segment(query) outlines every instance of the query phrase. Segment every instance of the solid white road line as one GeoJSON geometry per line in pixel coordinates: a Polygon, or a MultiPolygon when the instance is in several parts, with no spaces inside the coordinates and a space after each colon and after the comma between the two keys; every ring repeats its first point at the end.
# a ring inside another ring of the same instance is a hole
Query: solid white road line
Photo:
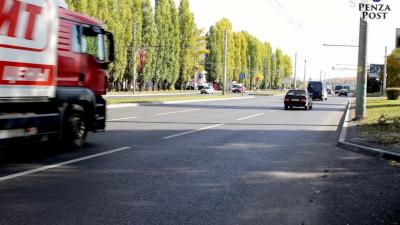
{"type": "Polygon", "coordinates": [[[170,139],[177,137],[183,136],[189,134],[210,129],[224,125],[225,124],[218,124],[214,125],[206,127],[191,131],[178,134],[165,137],[161,138],[165,140],[170,139]]]}
{"type": "Polygon", "coordinates": [[[100,157],[106,155],[131,149],[131,147],[124,147],[120,148],[92,155],[64,162],[47,166],[27,171],[14,174],[2,177],[0,177],[0,182],[24,176],[29,175],[40,172],[57,168],[72,164],[79,162],[84,161],[91,159],[100,157]]]}
{"type": "Polygon", "coordinates": [[[119,118],[115,119],[107,120],[107,122],[119,121],[123,120],[136,119],[139,117],[127,117],[125,118],[119,118]]]}
{"type": "Polygon", "coordinates": [[[191,110],[186,110],[171,112],[161,113],[155,115],[159,116],[166,115],[175,114],[189,112],[197,111],[200,109],[193,109],[191,110]]]}
{"type": "Polygon", "coordinates": [[[258,102],[249,102],[240,104],[238,105],[245,105],[256,104],[258,102]]]}
{"type": "Polygon", "coordinates": [[[271,110],[268,112],[276,112],[278,110],[271,110]]]}
{"type": "Polygon", "coordinates": [[[264,113],[261,113],[254,115],[242,118],[236,120],[239,121],[240,121],[252,118],[264,115],[264,113]]]}

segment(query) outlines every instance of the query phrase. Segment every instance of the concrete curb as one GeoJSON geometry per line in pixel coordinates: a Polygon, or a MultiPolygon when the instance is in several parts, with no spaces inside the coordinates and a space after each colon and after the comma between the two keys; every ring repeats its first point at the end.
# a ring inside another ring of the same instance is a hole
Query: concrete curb
{"type": "MultiPolygon", "coordinates": [[[[102,96],[107,99],[108,98],[128,97],[149,97],[168,96],[176,96],[193,95],[200,94],[200,91],[195,91],[191,92],[173,93],[156,93],[148,94],[144,93],[140,94],[109,94],[102,96]]],[[[215,93],[221,93],[221,91],[215,91],[215,93]]]]}
{"type": "Polygon", "coordinates": [[[234,100],[248,99],[252,99],[256,97],[251,96],[249,97],[238,97],[228,98],[208,99],[188,100],[175,101],[159,102],[153,102],[139,103],[135,103],[119,104],[111,105],[107,106],[107,109],[112,109],[125,108],[142,106],[146,106],[163,105],[169,105],[176,104],[189,103],[206,102],[234,100]]]}
{"type": "Polygon", "coordinates": [[[343,122],[338,142],[338,147],[355,152],[364,154],[381,158],[389,159],[400,160],[400,154],[383,150],[369,147],[352,143],[347,142],[346,139],[347,132],[349,121],[350,110],[352,102],[350,101],[347,106],[344,122],[343,122]]]}

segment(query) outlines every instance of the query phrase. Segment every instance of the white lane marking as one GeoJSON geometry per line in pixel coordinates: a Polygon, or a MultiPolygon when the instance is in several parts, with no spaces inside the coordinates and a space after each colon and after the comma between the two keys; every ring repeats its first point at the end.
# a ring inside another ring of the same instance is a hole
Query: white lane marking
{"type": "Polygon", "coordinates": [[[264,115],[264,113],[261,113],[254,115],[242,118],[236,120],[239,121],[240,121],[252,118],[264,115]]]}
{"type": "Polygon", "coordinates": [[[72,160],[67,161],[60,163],[42,167],[35,169],[10,175],[2,177],[0,177],[0,182],[24,176],[29,175],[40,172],[57,168],[72,164],[79,162],[84,161],[91,159],[100,157],[106,155],[131,149],[131,147],[124,147],[120,148],[92,155],[72,160]]]}
{"type": "Polygon", "coordinates": [[[218,124],[214,125],[206,127],[191,131],[178,134],[165,137],[161,138],[165,140],[170,139],[177,137],[183,136],[189,134],[191,134],[197,132],[206,130],[214,128],[225,125],[223,124],[218,124]]]}
{"type": "Polygon", "coordinates": [[[171,112],[161,113],[155,115],[159,116],[166,115],[175,114],[189,112],[197,111],[200,109],[193,109],[191,110],[186,110],[171,112]]]}
{"type": "Polygon", "coordinates": [[[256,104],[258,102],[247,102],[249,103],[244,103],[238,105],[245,105],[256,104]]]}
{"type": "Polygon", "coordinates": [[[123,120],[136,119],[139,117],[127,117],[125,118],[119,118],[115,119],[107,120],[107,122],[119,121],[123,120]]]}
{"type": "Polygon", "coordinates": [[[276,112],[278,110],[271,110],[268,112],[276,112]]]}

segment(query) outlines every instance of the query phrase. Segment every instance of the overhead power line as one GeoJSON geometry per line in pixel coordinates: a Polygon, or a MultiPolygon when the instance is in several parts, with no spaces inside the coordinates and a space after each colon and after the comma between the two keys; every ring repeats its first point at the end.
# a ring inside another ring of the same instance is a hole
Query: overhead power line
{"type": "Polygon", "coordinates": [[[267,2],[290,24],[293,28],[297,30],[297,29],[301,29],[302,24],[300,23],[296,23],[292,16],[278,0],[268,0],[267,2]]]}

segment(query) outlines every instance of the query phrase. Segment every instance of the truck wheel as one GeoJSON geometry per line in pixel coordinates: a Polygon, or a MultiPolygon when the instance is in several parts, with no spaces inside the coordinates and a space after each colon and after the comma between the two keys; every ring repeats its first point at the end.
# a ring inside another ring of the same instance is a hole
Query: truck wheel
{"type": "Polygon", "coordinates": [[[63,132],[64,136],[64,142],[68,145],[75,148],[79,148],[82,147],[85,142],[87,135],[87,124],[85,120],[83,111],[72,111],[71,113],[66,116],[66,120],[64,122],[65,124],[63,132]]]}

